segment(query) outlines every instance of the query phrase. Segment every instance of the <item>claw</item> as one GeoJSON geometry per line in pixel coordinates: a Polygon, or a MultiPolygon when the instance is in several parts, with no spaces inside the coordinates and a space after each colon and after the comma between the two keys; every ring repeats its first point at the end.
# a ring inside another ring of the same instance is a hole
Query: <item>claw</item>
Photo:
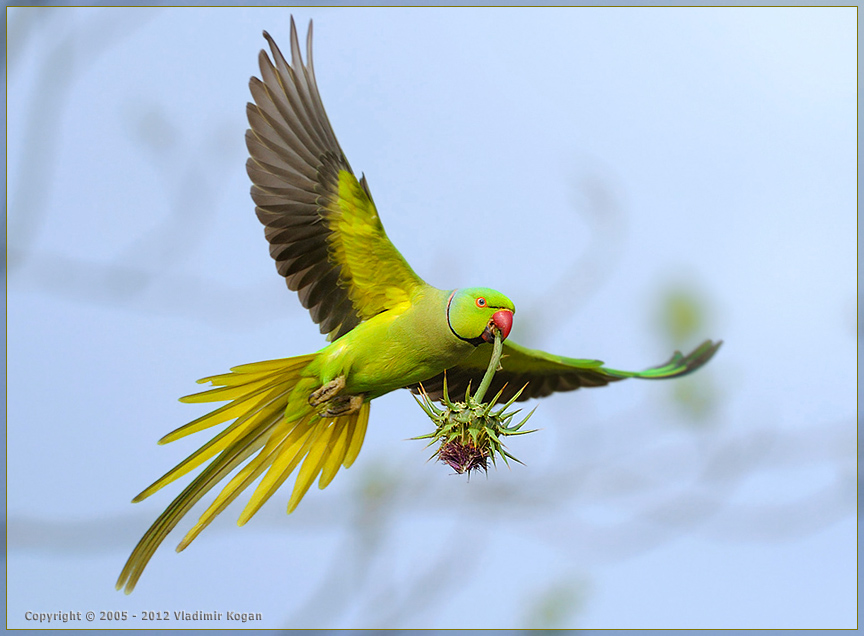
{"type": "Polygon", "coordinates": [[[336,396],[326,403],[325,408],[319,410],[319,417],[337,417],[351,414],[359,411],[364,401],[365,395],[363,394],[354,395],[336,396]]]}
{"type": "Polygon", "coordinates": [[[309,395],[308,402],[312,407],[317,407],[329,401],[338,395],[345,388],[345,376],[341,375],[313,392],[309,395]]]}

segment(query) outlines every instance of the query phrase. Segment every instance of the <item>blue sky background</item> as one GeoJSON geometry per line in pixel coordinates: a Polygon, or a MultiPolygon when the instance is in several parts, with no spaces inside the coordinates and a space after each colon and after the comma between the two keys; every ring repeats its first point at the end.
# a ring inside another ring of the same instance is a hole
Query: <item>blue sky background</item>
{"type": "MultiPolygon", "coordinates": [[[[512,339],[564,355],[601,358],[616,368],[649,367],[709,336],[726,342],[705,370],[678,383],[631,382],[544,399],[531,422],[543,430],[508,445],[524,463],[466,480],[431,462],[421,442],[405,441],[430,425],[405,391],[376,400],[363,452],[325,491],[311,491],[293,516],[283,514],[288,492],[278,494],[242,529],[233,524],[241,508],[233,506],[182,554],[171,550],[202,509],[196,509],[158,551],[131,598],[114,591],[114,581],[135,542],[180,489],[176,485],[135,506],[129,499],[207,439],[206,434],[159,448],[156,439],[204,411],[175,399],[196,389],[194,380],[241,363],[308,353],[324,344],[317,328],[275,272],[248,193],[244,141],[247,88],[266,29],[288,50],[289,9],[13,9],[8,16],[7,145],[8,276],[7,283],[7,625],[29,628],[24,611],[261,611],[260,627],[506,627],[803,628],[856,626],[857,128],[856,9],[295,9],[301,32],[315,19],[315,66],[320,92],[339,140],[356,173],[365,172],[389,236],[418,273],[439,288],[485,284],[509,294],[518,308],[512,339]]],[[[228,627],[229,623],[147,625],[135,619],[124,627],[228,627]]]]}

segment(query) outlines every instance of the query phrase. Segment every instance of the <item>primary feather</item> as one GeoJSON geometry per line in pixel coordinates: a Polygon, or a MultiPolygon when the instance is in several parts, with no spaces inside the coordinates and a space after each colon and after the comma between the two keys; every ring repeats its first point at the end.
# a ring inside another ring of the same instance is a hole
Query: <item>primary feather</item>
{"type": "Polygon", "coordinates": [[[335,340],[363,321],[408,300],[413,289],[424,284],[388,239],[364,178],[358,182],[334,135],[319,95],[312,63],[312,29],[311,22],[307,37],[307,61],[304,65],[292,17],[290,66],[273,39],[265,32],[273,60],[262,50],[258,58],[262,79],[252,78],[249,86],[255,101],[246,106],[250,127],[245,137],[250,155],[246,169],[253,183],[251,194],[279,273],[284,277],[289,288],[299,293],[300,300],[330,339],[335,340]]]}

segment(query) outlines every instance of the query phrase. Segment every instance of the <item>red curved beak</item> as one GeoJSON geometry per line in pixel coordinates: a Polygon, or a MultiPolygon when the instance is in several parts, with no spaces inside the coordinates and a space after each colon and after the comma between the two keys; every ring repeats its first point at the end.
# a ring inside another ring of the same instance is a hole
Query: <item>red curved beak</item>
{"type": "Polygon", "coordinates": [[[498,328],[501,334],[502,340],[506,340],[511,330],[513,321],[513,312],[506,309],[502,309],[493,314],[491,322],[482,336],[487,342],[494,342],[494,336],[490,328],[493,325],[498,328]]]}

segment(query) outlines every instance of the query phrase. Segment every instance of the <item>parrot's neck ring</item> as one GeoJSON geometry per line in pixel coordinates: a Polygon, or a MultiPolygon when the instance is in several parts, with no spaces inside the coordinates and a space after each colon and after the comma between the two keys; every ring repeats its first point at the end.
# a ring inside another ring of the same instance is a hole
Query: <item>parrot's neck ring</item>
{"type": "Polygon", "coordinates": [[[477,346],[484,343],[486,341],[480,336],[473,338],[466,338],[458,334],[454,329],[450,321],[450,309],[451,303],[455,295],[458,290],[453,290],[450,295],[447,302],[446,315],[448,326],[453,335],[459,339],[476,347],[477,346]]]}

